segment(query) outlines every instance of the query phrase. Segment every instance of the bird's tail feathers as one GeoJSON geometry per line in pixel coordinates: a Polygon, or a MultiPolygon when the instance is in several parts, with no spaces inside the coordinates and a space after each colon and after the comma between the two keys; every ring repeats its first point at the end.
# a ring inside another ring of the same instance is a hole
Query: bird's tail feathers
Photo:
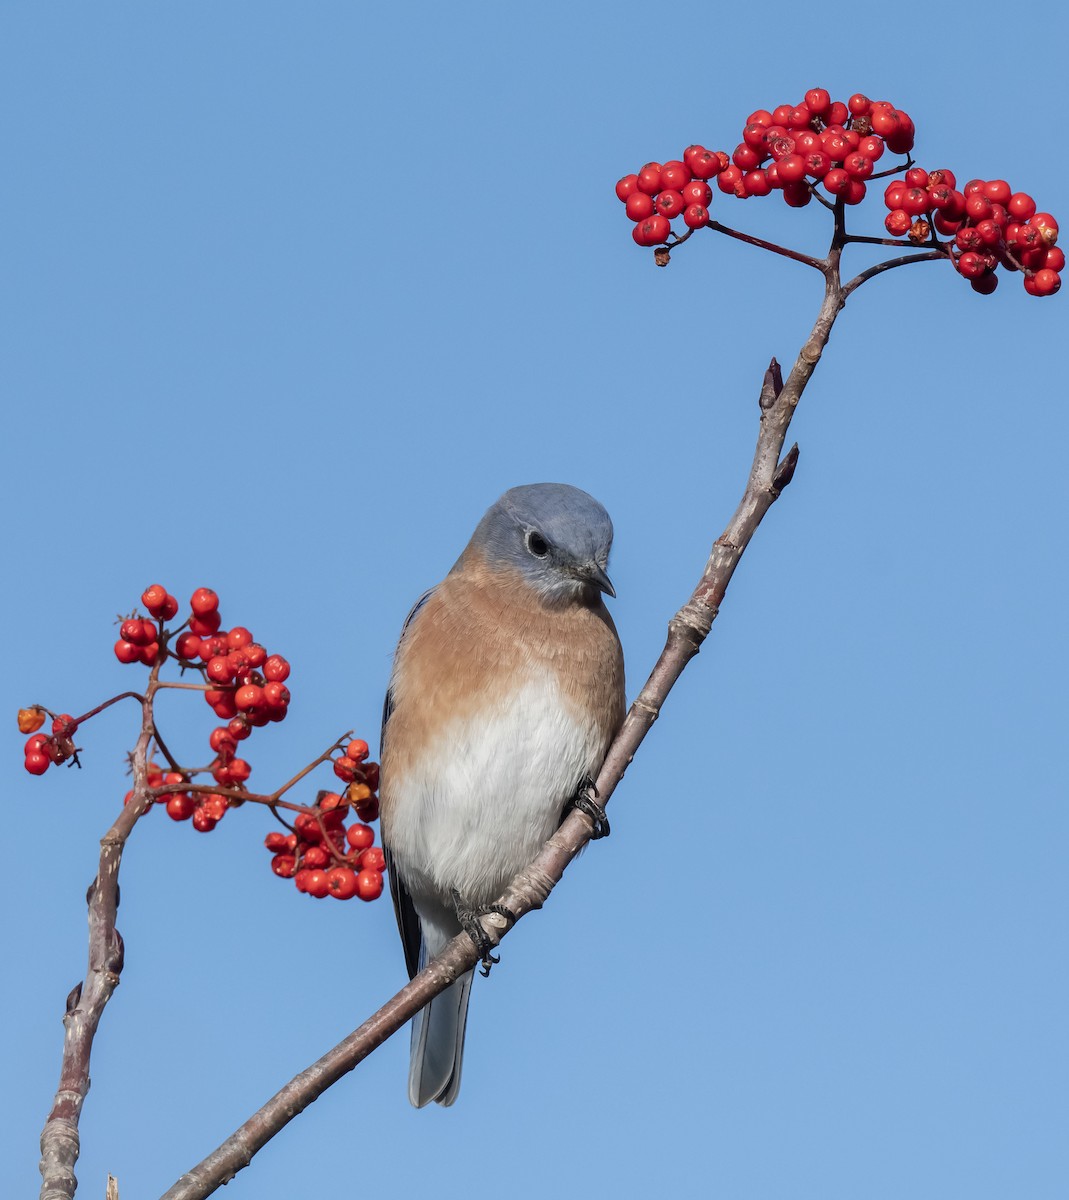
{"type": "MultiPolygon", "coordinates": [[[[447,1107],[455,1101],[459,1092],[467,1014],[474,971],[469,971],[436,997],[412,1019],[409,1084],[409,1099],[413,1105],[420,1108],[433,1101],[447,1107]]],[[[433,958],[453,936],[437,930],[423,921],[423,939],[420,955],[420,969],[433,958]]]]}

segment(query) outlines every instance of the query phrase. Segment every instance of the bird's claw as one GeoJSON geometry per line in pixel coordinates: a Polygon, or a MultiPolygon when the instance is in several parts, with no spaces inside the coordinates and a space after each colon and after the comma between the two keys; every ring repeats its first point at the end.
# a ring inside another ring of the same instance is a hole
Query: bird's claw
{"type": "Polygon", "coordinates": [[[492,913],[502,916],[508,921],[510,926],[516,922],[516,915],[504,905],[490,904],[475,908],[465,903],[457,889],[453,888],[451,894],[456,914],[462,928],[472,941],[480,955],[481,967],[480,975],[488,978],[492,966],[500,961],[500,957],[492,953],[494,943],[489,938],[479,921],[479,917],[492,913]]]}
{"type": "Polygon", "coordinates": [[[576,792],[569,802],[569,807],[577,809],[588,816],[593,824],[590,840],[597,840],[609,836],[611,829],[604,807],[597,800],[599,793],[594,781],[589,775],[581,780],[576,792]]]}

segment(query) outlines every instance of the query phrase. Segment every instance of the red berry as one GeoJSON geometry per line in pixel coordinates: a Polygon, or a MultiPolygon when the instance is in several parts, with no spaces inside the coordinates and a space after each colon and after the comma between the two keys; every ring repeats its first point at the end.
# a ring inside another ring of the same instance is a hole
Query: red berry
{"type": "Polygon", "coordinates": [[[837,167],[830,170],[823,178],[823,185],[829,193],[836,196],[844,192],[850,182],[850,177],[843,168],[837,167]]]}
{"type": "Polygon", "coordinates": [[[260,708],[265,704],[264,689],[256,685],[251,684],[240,687],[235,694],[235,703],[239,711],[246,711],[260,708]]]}
{"type": "Polygon", "coordinates": [[[635,222],[643,221],[652,215],[654,211],[654,202],[651,196],[643,192],[635,192],[626,201],[625,213],[629,219],[635,222]]]}
{"type": "Polygon", "coordinates": [[[213,818],[202,808],[196,808],[192,815],[192,823],[194,828],[200,832],[207,832],[212,831],[218,822],[213,818]]]}
{"type": "Polygon", "coordinates": [[[681,213],[686,205],[681,192],[674,190],[666,190],[659,193],[655,200],[656,210],[670,220],[681,213]]]}
{"type": "Polygon", "coordinates": [[[223,655],[216,655],[209,660],[206,669],[207,678],[216,683],[225,684],[232,682],[234,677],[234,672],[227,657],[223,655]]]}
{"type": "Polygon", "coordinates": [[[799,182],[806,174],[806,160],[800,153],[792,153],[782,158],[777,161],[778,178],[781,182],[786,183],[799,182]]]}
{"type": "Polygon", "coordinates": [[[704,227],[708,225],[710,221],[710,214],[707,206],[699,204],[691,204],[684,210],[683,217],[685,224],[692,229],[696,229],[704,227]]]}
{"type": "Polygon", "coordinates": [[[339,899],[349,899],[357,894],[357,874],[350,868],[343,866],[336,866],[327,873],[327,886],[330,894],[339,899]]]}
{"type": "Polygon", "coordinates": [[[957,268],[964,277],[970,279],[979,278],[987,269],[983,256],[973,251],[967,251],[961,255],[957,262],[957,268]]]}
{"type": "Polygon", "coordinates": [[[684,152],[682,160],[692,174],[695,174],[695,165],[701,161],[709,152],[705,147],[699,144],[691,144],[684,152]]]}
{"type": "Polygon", "coordinates": [[[239,650],[253,642],[253,635],[247,628],[239,626],[235,626],[228,633],[226,638],[227,644],[229,650],[239,650]]]}
{"type": "Polygon", "coordinates": [[[620,179],[616,185],[616,195],[622,201],[626,202],[630,196],[636,192],[638,179],[636,174],[633,173],[620,179]]]}
{"type": "Polygon", "coordinates": [[[362,739],[353,739],[348,744],[345,751],[346,755],[356,763],[361,763],[367,759],[369,755],[369,747],[366,741],[362,739]]]}
{"type": "Polygon", "coordinates": [[[323,898],[328,894],[329,888],[326,871],[320,869],[313,869],[308,871],[305,883],[305,889],[307,893],[317,898],[323,898]]]}
{"type": "Polygon", "coordinates": [[[707,180],[719,174],[727,164],[726,161],[722,161],[718,153],[705,151],[691,164],[691,171],[698,180],[707,180]]]}
{"type": "Polygon", "coordinates": [[[907,212],[899,208],[890,212],[885,219],[885,229],[895,237],[903,237],[910,229],[913,219],[907,212]]]}
{"type": "Polygon", "coordinates": [[[662,189],[661,172],[661,164],[653,162],[644,165],[637,174],[637,190],[653,196],[662,189]]]}
{"type": "Polygon", "coordinates": [[[814,88],[807,91],[804,98],[808,110],[813,116],[824,117],[831,104],[831,97],[827,90],[820,88],[814,88]]]}
{"type": "Polygon", "coordinates": [[[355,851],[360,852],[368,849],[374,842],[374,832],[367,824],[355,823],[346,830],[346,839],[350,847],[355,851]]]}
{"type": "Polygon", "coordinates": [[[996,273],[991,271],[977,278],[971,280],[970,285],[973,291],[983,295],[987,295],[991,294],[996,290],[999,281],[996,273]]]}
{"type": "Polygon", "coordinates": [[[767,151],[767,125],[759,122],[748,122],[743,130],[743,143],[750,149],[760,154],[767,151]]]}
{"type": "Polygon", "coordinates": [[[805,168],[805,174],[814,179],[823,178],[831,168],[831,158],[821,149],[816,149],[807,152],[804,156],[805,168]]]}
{"type": "Polygon", "coordinates": [[[378,898],[383,893],[383,878],[381,873],[375,870],[365,869],[358,873],[356,881],[356,893],[363,901],[372,901],[378,898]]]}
{"type": "Polygon", "coordinates": [[[1029,223],[1040,231],[1043,243],[1048,246],[1053,246],[1057,241],[1059,230],[1058,223],[1050,213],[1035,213],[1030,219],[1029,223]]]}
{"type": "Polygon", "coordinates": [[[732,161],[734,165],[744,172],[756,169],[764,161],[766,156],[742,142],[732,154],[732,161]]]}
{"type": "MultiPolygon", "coordinates": [[[[664,242],[670,231],[670,219],[658,213],[634,226],[632,235],[635,242],[641,246],[651,247],[664,242]]],[[[265,665],[265,675],[268,673],[265,665]]]]}
{"type": "Polygon", "coordinates": [[[191,611],[196,615],[202,617],[217,610],[219,605],[219,597],[215,591],[206,587],[201,587],[196,589],[192,595],[190,603],[191,611]]]}
{"type": "Polygon", "coordinates": [[[846,104],[851,115],[856,117],[868,115],[871,107],[871,101],[860,92],[851,96],[846,104]]]}
{"type": "Polygon", "coordinates": [[[318,845],[309,847],[302,856],[302,863],[309,868],[314,869],[327,867],[331,860],[330,852],[322,845],[318,845]]]}
{"type": "Polygon", "coordinates": [[[250,736],[251,732],[251,727],[249,722],[243,713],[231,719],[226,727],[229,734],[237,741],[243,740],[250,736]]]}
{"type": "Polygon", "coordinates": [[[712,200],[712,191],[708,184],[702,180],[693,180],[682,188],[682,194],[686,205],[696,204],[708,207],[712,200]]]}
{"type": "Polygon", "coordinates": [[[54,735],[69,737],[75,733],[79,725],[70,714],[62,714],[54,718],[52,725],[52,731],[54,735]]]}
{"type": "Polygon", "coordinates": [[[384,852],[382,848],[378,846],[371,846],[363,851],[360,856],[359,863],[361,869],[373,870],[382,873],[385,869],[386,865],[384,852]]]}
{"type": "Polygon", "coordinates": [[[983,183],[983,194],[990,201],[1004,205],[1011,199],[1012,193],[1010,186],[1005,180],[996,179],[983,183]]]}
{"type": "Polygon", "coordinates": [[[930,198],[925,188],[913,187],[907,189],[901,197],[899,206],[912,216],[919,216],[927,214],[930,208],[930,198]]]}
{"type": "Polygon", "coordinates": [[[190,662],[199,656],[202,645],[201,638],[196,634],[188,631],[181,634],[176,641],[176,651],[179,657],[190,662]]]}
{"type": "Polygon", "coordinates": [[[376,798],[373,796],[359,802],[355,806],[355,810],[359,819],[366,824],[378,819],[379,813],[379,804],[376,798]]]}
{"type": "Polygon", "coordinates": [[[680,160],[668,160],[661,166],[661,181],[662,189],[677,191],[690,181],[691,175],[690,169],[680,160]]]}
{"type": "MultiPolygon", "coordinates": [[[[746,173],[742,178],[743,196],[763,196],[769,194],[772,189],[766,171],[759,168],[746,173]]],[[[736,188],[736,195],[740,194],[736,188]]]]}
{"type": "Polygon", "coordinates": [[[278,853],[271,859],[271,869],[278,876],[284,878],[290,878],[294,877],[296,870],[296,858],[291,854],[278,853]]]}
{"type": "Polygon", "coordinates": [[[240,758],[234,758],[228,765],[228,771],[231,778],[236,781],[243,782],[247,780],[251,773],[251,766],[247,761],[240,758]]]}
{"type": "Polygon", "coordinates": [[[975,192],[966,198],[965,211],[969,218],[975,221],[991,218],[992,212],[991,203],[982,192],[975,192]]]}
{"type": "Polygon", "coordinates": [[[806,206],[812,198],[812,193],[808,185],[803,182],[785,184],[782,192],[784,200],[790,207],[799,208],[806,206]]]}
{"type": "MultiPolygon", "coordinates": [[[[1046,296],[1055,294],[1060,288],[1060,276],[1056,271],[1044,268],[1031,277],[1032,293],[1037,296],[1046,296]]],[[[1026,278],[1026,287],[1029,282],[1026,278]]]]}
{"type": "Polygon", "coordinates": [[[263,673],[266,680],[274,682],[284,682],[290,674],[290,666],[286,659],[278,655],[269,656],[263,665],[263,673]]]}
{"type": "Polygon", "coordinates": [[[168,593],[162,585],[152,584],[142,594],[141,599],[146,608],[155,616],[159,616],[166,603],[168,593]]]}
{"type": "Polygon", "coordinates": [[[345,757],[341,757],[333,761],[333,769],[336,776],[346,782],[351,782],[355,776],[356,766],[353,761],[345,757]]]}
{"type": "Polygon", "coordinates": [[[50,756],[40,751],[26,752],[24,764],[26,770],[30,773],[36,775],[43,775],[51,764],[51,760],[50,756]]]}
{"type": "Polygon", "coordinates": [[[730,165],[722,169],[717,176],[717,185],[720,190],[727,194],[734,194],[735,188],[742,178],[742,171],[736,166],[730,165]]]}
{"type": "Polygon", "coordinates": [[[120,638],[138,647],[146,644],[156,639],[156,627],[153,622],[135,617],[123,621],[120,627],[120,638]]]}
{"type": "Polygon", "coordinates": [[[1006,205],[1010,215],[1020,221],[1028,221],[1036,211],[1036,204],[1030,195],[1020,192],[1012,195],[1006,205]]]}
{"type": "Polygon", "coordinates": [[[194,615],[189,620],[189,631],[202,638],[209,638],[218,631],[221,624],[221,617],[217,610],[206,614],[202,617],[194,615]]]}
{"type": "Polygon", "coordinates": [[[166,811],[169,817],[176,821],[184,821],[193,817],[197,806],[192,796],[187,793],[176,793],[166,797],[166,811]]]}

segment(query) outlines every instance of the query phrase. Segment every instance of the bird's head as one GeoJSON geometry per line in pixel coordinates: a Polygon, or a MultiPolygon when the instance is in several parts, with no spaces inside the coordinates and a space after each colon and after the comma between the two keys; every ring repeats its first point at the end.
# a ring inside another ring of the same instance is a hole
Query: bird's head
{"type": "Polygon", "coordinates": [[[616,596],[606,571],[613,535],[612,523],[606,510],[586,492],[566,484],[544,483],[515,487],[506,492],[483,516],[468,547],[482,556],[489,569],[513,569],[549,603],[595,597],[601,592],[616,596]]]}

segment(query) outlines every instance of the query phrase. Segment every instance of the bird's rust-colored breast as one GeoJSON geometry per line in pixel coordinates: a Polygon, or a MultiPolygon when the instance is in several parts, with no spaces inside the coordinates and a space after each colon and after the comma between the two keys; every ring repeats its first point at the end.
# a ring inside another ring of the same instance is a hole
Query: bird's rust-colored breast
{"type": "Polygon", "coordinates": [[[595,719],[605,750],[624,716],[624,676],[622,651],[611,617],[602,602],[547,606],[514,569],[490,570],[483,559],[469,549],[455,570],[437,588],[414,619],[398,649],[392,684],[393,707],[383,749],[384,800],[388,798],[390,773],[405,771],[414,749],[438,744],[437,734],[446,723],[465,716],[478,721],[480,712],[492,712],[510,692],[546,669],[557,675],[563,703],[584,719],[595,719]]]}

